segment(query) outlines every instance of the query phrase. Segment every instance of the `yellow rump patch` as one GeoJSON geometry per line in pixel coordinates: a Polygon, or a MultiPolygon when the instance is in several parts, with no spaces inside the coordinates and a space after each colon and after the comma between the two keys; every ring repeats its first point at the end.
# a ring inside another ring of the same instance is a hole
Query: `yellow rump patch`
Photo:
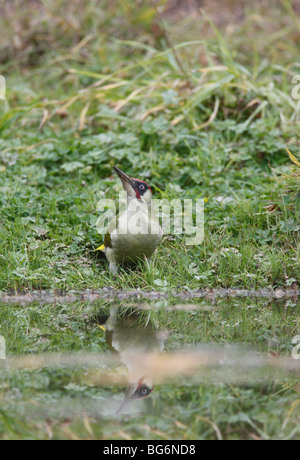
{"type": "Polygon", "coordinates": [[[97,251],[99,250],[104,251],[105,249],[105,245],[104,244],[102,245],[96,249],[94,250],[97,251]]]}
{"type": "Polygon", "coordinates": [[[98,325],[99,329],[100,327],[103,331],[107,331],[106,330],[105,326],[101,325],[98,325]]]}

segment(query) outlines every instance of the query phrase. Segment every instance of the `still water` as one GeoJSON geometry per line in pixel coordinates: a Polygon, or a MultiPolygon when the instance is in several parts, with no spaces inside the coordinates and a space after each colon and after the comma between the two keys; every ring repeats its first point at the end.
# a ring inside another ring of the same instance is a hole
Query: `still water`
{"type": "Polygon", "coordinates": [[[300,434],[300,324],[299,317],[300,305],[297,298],[274,299],[265,297],[195,298],[180,300],[176,297],[165,297],[154,300],[143,300],[136,296],[125,302],[113,297],[82,302],[71,298],[40,302],[33,301],[0,304],[0,334],[5,339],[6,359],[0,359],[0,434],[2,438],[14,438],[143,439],[298,439],[300,434]]]}

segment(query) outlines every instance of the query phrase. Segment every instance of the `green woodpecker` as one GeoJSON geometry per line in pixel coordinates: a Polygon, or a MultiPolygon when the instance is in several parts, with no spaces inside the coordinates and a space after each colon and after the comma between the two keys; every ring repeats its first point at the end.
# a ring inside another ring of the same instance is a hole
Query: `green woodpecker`
{"type": "Polygon", "coordinates": [[[147,357],[149,354],[162,352],[166,336],[165,332],[156,330],[153,324],[145,312],[140,312],[132,308],[128,309],[113,307],[110,311],[110,315],[105,317],[98,316],[98,323],[106,323],[101,328],[105,330],[106,341],[111,348],[118,353],[120,360],[126,367],[128,371],[128,382],[123,401],[117,412],[117,414],[124,410],[131,402],[142,399],[150,395],[154,387],[154,375],[151,375],[152,371],[149,367],[147,357]]]}
{"type": "Polygon", "coordinates": [[[121,180],[124,189],[127,194],[127,204],[126,209],[118,214],[110,223],[104,239],[104,244],[97,249],[104,252],[109,263],[109,269],[113,274],[117,274],[117,265],[120,263],[130,263],[145,258],[149,259],[155,250],[162,238],[162,230],[156,217],[152,215],[152,209],[151,205],[152,195],[152,190],[144,181],[132,178],[127,175],[115,166],[114,168],[121,180]]]}

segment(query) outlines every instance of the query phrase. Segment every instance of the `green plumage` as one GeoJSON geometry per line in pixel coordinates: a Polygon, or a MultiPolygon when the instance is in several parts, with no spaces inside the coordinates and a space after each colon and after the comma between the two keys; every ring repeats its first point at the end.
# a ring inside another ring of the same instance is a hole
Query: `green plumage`
{"type": "Polygon", "coordinates": [[[109,232],[107,232],[104,239],[104,245],[107,249],[107,247],[112,248],[111,237],[109,232]]]}

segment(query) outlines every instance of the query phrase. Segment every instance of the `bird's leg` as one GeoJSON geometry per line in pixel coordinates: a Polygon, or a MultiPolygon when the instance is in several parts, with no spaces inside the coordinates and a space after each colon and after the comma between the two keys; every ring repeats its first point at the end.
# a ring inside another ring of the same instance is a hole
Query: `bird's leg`
{"type": "Polygon", "coordinates": [[[117,262],[114,256],[113,252],[111,248],[107,248],[106,251],[106,257],[108,261],[109,265],[109,269],[110,271],[114,276],[117,275],[118,270],[117,267],[117,262]]]}
{"type": "Polygon", "coordinates": [[[115,276],[117,275],[118,271],[117,266],[114,262],[110,262],[109,265],[109,269],[111,273],[115,276]]]}

